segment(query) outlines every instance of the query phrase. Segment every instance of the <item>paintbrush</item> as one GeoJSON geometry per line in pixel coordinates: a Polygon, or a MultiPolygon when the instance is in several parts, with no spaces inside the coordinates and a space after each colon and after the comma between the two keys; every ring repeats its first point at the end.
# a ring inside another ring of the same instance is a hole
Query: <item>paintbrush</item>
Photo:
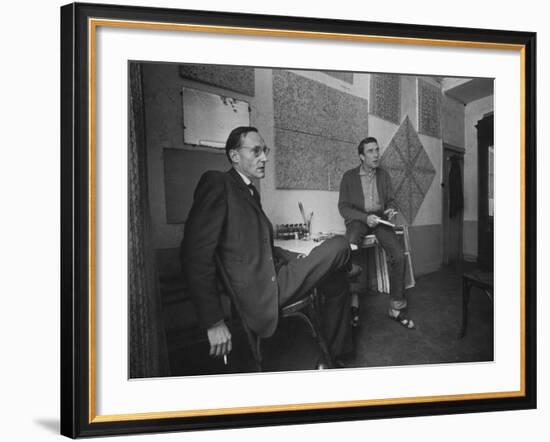
{"type": "Polygon", "coordinates": [[[298,204],[300,212],[305,224],[307,224],[307,221],[305,213],[303,206],[303,205],[300,201],[298,204]]]}
{"type": "Polygon", "coordinates": [[[395,224],[394,224],[379,217],[377,217],[377,219],[378,223],[383,224],[389,226],[393,228],[395,228],[395,224]]]}

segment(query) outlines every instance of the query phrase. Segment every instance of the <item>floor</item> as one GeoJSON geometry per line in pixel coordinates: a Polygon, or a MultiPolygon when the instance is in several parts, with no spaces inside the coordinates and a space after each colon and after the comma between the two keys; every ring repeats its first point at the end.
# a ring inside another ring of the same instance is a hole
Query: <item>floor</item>
{"type": "MultiPolygon", "coordinates": [[[[349,367],[372,367],[467,362],[493,361],[493,303],[483,292],[473,288],[470,299],[467,331],[463,338],[458,337],[461,324],[462,306],[462,272],[471,270],[472,266],[467,264],[458,268],[449,267],[418,278],[415,287],[407,291],[409,303],[409,316],[414,319],[417,328],[410,330],[387,318],[388,296],[374,292],[366,292],[361,296],[360,324],[354,331],[355,356],[347,361],[349,367]]],[[[273,337],[263,342],[264,371],[314,370],[319,357],[315,344],[304,325],[298,320],[287,320],[281,324],[273,337]]],[[[208,357],[208,347],[206,342],[187,351],[170,351],[172,375],[185,375],[246,372],[255,371],[245,335],[238,327],[233,327],[234,348],[225,365],[222,361],[208,357]]]]}
{"type": "Polygon", "coordinates": [[[462,272],[447,268],[418,279],[416,286],[408,291],[409,315],[415,322],[416,326],[415,330],[407,330],[397,323],[386,318],[387,296],[377,294],[364,296],[361,311],[361,326],[357,334],[357,344],[355,366],[367,367],[483,361],[493,361],[493,303],[482,291],[472,288],[468,312],[468,327],[463,338],[458,337],[461,325],[462,303],[462,272]]]}

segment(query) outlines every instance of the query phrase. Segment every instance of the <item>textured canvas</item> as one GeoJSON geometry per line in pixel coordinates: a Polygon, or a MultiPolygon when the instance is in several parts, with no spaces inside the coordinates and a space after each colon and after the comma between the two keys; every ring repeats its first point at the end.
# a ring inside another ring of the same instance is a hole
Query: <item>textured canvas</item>
{"type": "Polygon", "coordinates": [[[273,70],[273,87],[274,119],[275,127],[320,136],[327,138],[355,143],[364,138],[367,130],[368,109],[367,100],[333,88],[317,81],[312,80],[284,70],[273,70]]]}
{"type": "Polygon", "coordinates": [[[441,130],[440,126],[441,118],[441,92],[439,88],[423,80],[419,79],[418,82],[418,103],[419,107],[418,111],[419,117],[419,132],[426,135],[439,138],[441,137],[441,130]]]}
{"type": "Polygon", "coordinates": [[[400,76],[391,74],[372,74],[370,85],[370,97],[371,113],[383,119],[399,125],[400,119],[400,76]]]}
{"type": "Polygon", "coordinates": [[[275,128],[275,139],[276,153],[275,158],[276,180],[276,188],[283,189],[334,190],[338,190],[343,173],[356,165],[357,161],[354,144],[325,138],[308,134],[294,132],[275,128]]]}
{"type": "Polygon", "coordinates": [[[202,65],[180,65],[180,76],[229,90],[250,96],[254,96],[255,92],[255,85],[254,68],[250,67],[232,66],[202,65]]]}
{"type": "Polygon", "coordinates": [[[408,117],[406,117],[389,144],[381,159],[381,165],[391,176],[398,208],[409,224],[413,223],[420,207],[434,179],[436,172],[415,130],[408,117]]]}
{"type": "Polygon", "coordinates": [[[297,189],[338,190],[343,173],[357,164],[356,146],[359,141],[367,135],[368,109],[368,101],[287,71],[273,71],[273,90],[275,133],[275,149],[276,187],[282,189],[297,189]]]}
{"type": "Polygon", "coordinates": [[[357,144],[345,143],[334,143],[330,145],[330,150],[328,158],[330,158],[329,165],[328,163],[329,177],[328,190],[333,191],[339,191],[341,179],[346,171],[359,165],[360,161],[357,152],[357,144]]]}

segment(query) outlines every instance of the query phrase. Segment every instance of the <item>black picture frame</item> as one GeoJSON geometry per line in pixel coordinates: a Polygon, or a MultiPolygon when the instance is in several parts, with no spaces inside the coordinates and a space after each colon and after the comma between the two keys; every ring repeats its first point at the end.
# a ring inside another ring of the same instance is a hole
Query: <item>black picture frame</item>
{"type": "Polygon", "coordinates": [[[61,8],[61,256],[61,434],[72,438],[110,435],[292,424],[492,411],[536,408],[536,131],[536,33],[524,32],[320,19],[154,8],[72,3],[61,8]],[[455,44],[504,45],[514,46],[522,55],[523,109],[523,137],[522,144],[524,163],[522,190],[524,247],[522,290],[524,294],[522,370],[522,391],[520,395],[487,397],[464,400],[439,400],[435,402],[405,402],[392,404],[270,411],[181,417],[155,415],[136,418],[96,419],[94,397],[90,393],[95,386],[90,373],[91,353],[90,322],[94,320],[94,305],[90,303],[90,270],[94,265],[94,245],[87,234],[94,222],[90,208],[91,197],[89,143],[94,134],[90,127],[89,18],[156,23],[181,23],[216,27],[253,28],[257,30],[276,30],[322,34],[326,33],[362,36],[389,37],[406,40],[451,42],[455,44]]]}

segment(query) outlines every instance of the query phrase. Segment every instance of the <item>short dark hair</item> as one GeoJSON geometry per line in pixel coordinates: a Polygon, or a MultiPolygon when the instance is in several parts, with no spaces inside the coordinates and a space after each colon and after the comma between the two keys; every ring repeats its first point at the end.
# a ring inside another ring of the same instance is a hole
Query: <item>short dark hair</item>
{"type": "Polygon", "coordinates": [[[229,153],[232,150],[238,150],[241,146],[241,142],[243,137],[250,132],[254,132],[258,133],[258,129],[254,127],[250,126],[242,126],[236,128],[232,130],[227,139],[225,147],[226,155],[231,164],[232,162],[229,153]]]}
{"type": "Polygon", "coordinates": [[[358,150],[358,154],[360,155],[364,154],[364,147],[366,144],[373,143],[378,143],[377,139],[374,137],[367,137],[365,138],[359,142],[357,149],[358,150]]]}

